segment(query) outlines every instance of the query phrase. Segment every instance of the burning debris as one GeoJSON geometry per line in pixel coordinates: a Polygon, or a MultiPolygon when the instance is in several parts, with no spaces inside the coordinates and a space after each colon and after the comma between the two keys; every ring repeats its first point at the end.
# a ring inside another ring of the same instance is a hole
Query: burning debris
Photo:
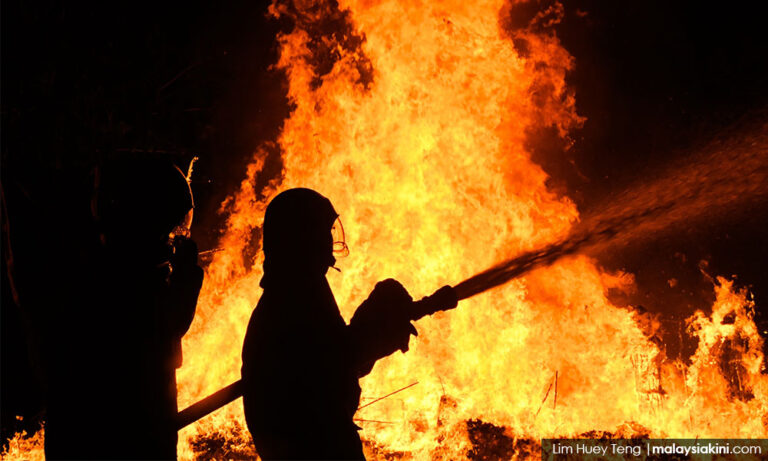
{"type": "MultiPolygon", "coordinates": [[[[197,434],[192,437],[188,443],[192,453],[187,455],[191,458],[205,460],[225,459],[230,460],[254,460],[257,456],[246,428],[236,421],[229,421],[223,426],[202,425],[198,430],[197,434]]],[[[188,456],[180,456],[181,459],[188,456]]]]}

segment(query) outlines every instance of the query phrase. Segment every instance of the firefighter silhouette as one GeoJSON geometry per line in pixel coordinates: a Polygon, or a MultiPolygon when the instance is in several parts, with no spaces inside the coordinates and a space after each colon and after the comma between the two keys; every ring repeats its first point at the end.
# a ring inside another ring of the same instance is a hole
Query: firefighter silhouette
{"type": "Polygon", "coordinates": [[[181,339],[191,324],[203,278],[203,271],[197,264],[197,247],[187,236],[193,209],[193,200],[187,178],[176,166],[166,160],[134,160],[119,162],[99,169],[91,207],[97,236],[88,270],[79,277],[79,285],[62,294],[62,305],[49,325],[47,406],[45,432],[45,451],[48,459],[175,459],[177,439],[175,418],[177,413],[175,370],[182,364],[181,339]]]}
{"type": "Polygon", "coordinates": [[[365,459],[353,416],[359,404],[360,390],[358,379],[369,373],[376,361],[398,350],[407,351],[410,335],[417,334],[406,313],[413,300],[401,284],[391,279],[379,282],[367,300],[359,307],[348,325],[343,320],[326,277],[326,271],[336,263],[334,253],[346,251],[342,228],[336,212],[328,199],[310,189],[297,188],[281,192],[266,208],[263,229],[264,273],[261,283],[263,293],[250,319],[244,343],[242,372],[245,416],[258,453],[264,459],[365,459]]]}

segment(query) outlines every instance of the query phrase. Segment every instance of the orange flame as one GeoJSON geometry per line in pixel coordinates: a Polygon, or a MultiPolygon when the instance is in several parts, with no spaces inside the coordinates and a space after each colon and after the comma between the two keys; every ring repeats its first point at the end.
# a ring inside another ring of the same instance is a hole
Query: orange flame
{"type": "MultiPolygon", "coordinates": [[[[547,175],[531,159],[525,144],[527,129],[554,125],[562,136],[581,122],[563,80],[572,60],[552,33],[522,32],[528,51],[522,56],[497,21],[503,2],[418,2],[353,0],[340,3],[352,25],[351,33],[366,37],[353,49],[323,38],[339,57],[329,72],[320,76],[311,61],[313,38],[300,27],[279,37],[281,53],[277,67],[288,75],[288,95],[294,108],[278,139],[285,173],[259,196],[253,189],[266,155],[258,151],[238,192],[222,205],[229,218],[222,244],[226,247],[209,267],[197,318],[184,343],[187,364],[179,371],[181,407],[238,378],[240,350],[247,320],[260,294],[260,260],[245,268],[241,254],[261,222],[266,202],[280,190],[300,186],[313,188],[330,198],[342,216],[352,253],[329,278],[346,319],[379,279],[397,277],[417,298],[446,283],[455,283],[506,256],[545,245],[565,236],[579,217],[574,203],[546,189],[547,175]]],[[[636,314],[612,305],[605,296],[608,288],[632,289],[632,276],[602,272],[591,259],[579,255],[537,271],[489,293],[463,302],[459,309],[420,321],[411,351],[382,360],[362,383],[364,397],[371,400],[418,380],[419,384],[358,412],[370,450],[407,453],[416,458],[462,459],[471,447],[466,420],[477,419],[507,428],[508,433],[533,438],[577,435],[595,429],[629,436],[641,430],[658,437],[766,437],[766,379],[761,373],[761,344],[745,293],[734,291],[730,282],[720,279],[712,317],[698,311],[690,320],[691,330],[701,341],[690,365],[668,361],[659,347],[647,337],[636,314]],[[724,315],[732,315],[734,322],[724,325],[724,315]]],[[[227,421],[243,421],[239,404],[201,422],[211,430],[227,421]]],[[[324,7],[307,3],[299,14],[322,16],[324,7]]],[[[272,5],[272,15],[295,14],[282,5],[272,5]]],[[[183,436],[179,455],[190,454],[183,436]]]]}
{"type": "MultiPolygon", "coordinates": [[[[564,79],[572,59],[551,32],[517,31],[515,38],[526,43],[522,55],[498,21],[508,10],[502,1],[460,1],[340,0],[343,20],[350,24],[345,36],[312,37],[300,20],[294,32],[280,36],[280,59],[276,66],[288,76],[288,96],[294,108],[278,140],[284,165],[283,177],[255,191],[267,153],[257,151],[238,190],[221,205],[227,221],[224,235],[208,269],[195,320],[184,340],[185,364],[179,371],[179,407],[184,407],[239,378],[241,346],[249,316],[260,295],[261,258],[246,262],[243,255],[252,245],[269,199],[283,189],[300,186],[313,188],[330,198],[343,218],[352,255],[338,262],[343,272],[328,275],[343,314],[348,319],[377,281],[391,276],[401,281],[416,299],[447,283],[457,282],[507,257],[563,239],[580,219],[574,202],[547,189],[545,172],[531,160],[525,134],[536,127],[555,127],[562,137],[581,123],[564,79]],[[319,42],[336,60],[327,73],[319,73],[311,57],[319,42]]],[[[646,332],[655,329],[640,314],[612,305],[605,293],[610,289],[632,290],[634,280],[630,274],[604,272],[587,256],[574,256],[462,303],[458,309],[419,321],[410,352],[383,359],[362,382],[364,404],[414,382],[418,384],[361,410],[357,414],[371,459],[389,452],[416,459],[463,459],[473,445],[466,421],[479,420],[504,428],[508,436],[536,439],[605,431],[624,437],[642,433],[658,437],[768,437],[768,378],[762,374],[762,341],[753,322],[754,303],[726,279],[718,279],[712,315],[697,311],[688,321],[690,333],[700,340],[689,365],[669,360],[646,332]]],[[[180,433],[179,458],[194,458],[202,434],[230,450],[252,453],[240,403],[229,406],[180,433]]],[[[272,15],[303,15],[311,21],[333,13],[327,4],[298,1],[297,12],[275,3],[272,15]]],[[[18,435],[4,456],[41,454],[42,431],[30,441],[18,435]]]]}

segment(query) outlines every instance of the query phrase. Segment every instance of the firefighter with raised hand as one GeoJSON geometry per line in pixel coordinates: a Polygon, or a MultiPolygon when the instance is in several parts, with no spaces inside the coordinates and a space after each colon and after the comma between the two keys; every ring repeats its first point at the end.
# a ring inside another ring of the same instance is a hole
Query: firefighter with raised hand
{"type": "Polygon", "coordinates": [[[260,284],[264,291],[251,317],[244,342],[242,372],[245,416],[258,453],[264,459],[365,459],[353,416],[359,405],[360,391],[358,379],[369,373],[376,361],[398,350],[407,351],[410,334],[417,334],[407,314],[413,300],[401,284],[391,279],[380,282],[347,325],[341,315],[326,277],[327,270],[335,265],[334,253],[346,251],[341,224],[330,201],[313,190],[298,188],[282,192],[273,199],[266,210],[263,228],[264,273],[260,284]]]}
{"type": "Polygon", "coordinates": [[[89,272],[81,276],[81,284],[62,296],[73,308],[62,310],[50,328],[48,398],[45,432],[45,450],[48,459],[175,459],[177,442],[176,415],[177,411],[175,369],[182,365],[181,339],[191,325],[204,272],[197,264],[197,246],[187,237],[194,205],[187,177],[171,162],[154,158],[116,161],[98,169],[91,207],[94,219],[94,250],[89,272]]]}

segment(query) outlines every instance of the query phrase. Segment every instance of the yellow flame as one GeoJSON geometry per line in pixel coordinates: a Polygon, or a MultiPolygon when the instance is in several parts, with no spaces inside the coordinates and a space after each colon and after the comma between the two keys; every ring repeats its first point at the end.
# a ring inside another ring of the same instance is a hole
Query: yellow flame
{"type": "MultiPolygon", "coordinates": [[[[447,283],[455,283],[507,257],[554,242],[566,235],[580,217],[573,202],[546,189],[546,173],[532,161],[525,140],[529,129],[554,126],[562,137],[581,122],[563,79],[572,59],[550,32],[521,31],[516,37],[525,41],[525,56],[519,53],[497,19],[509,11],[501,1],[458,1],[346,0],[338,5],[349,12],[351,31],[366,38],[358,48],[341,47],[331,36],[322,39],[339,57],[328,73],[319,77],[311,62],[312,37],[300,27],[281,37],[279,67],[288,75],[288,95],[294,108],[277,141],[284,157],[284,176],[257,193],[254,187],[264,166],[265,152],[257,151],[238,190],[221,205],[227,220],[219,251],[208,268],[195,320],[184,341],[185,364],[179,371],[179,403],[182,408],[239,378],[240,352],[247,322],[260,294],[261,258],[244,258],[261,223],[267,201],[282,189],[308,186],[329,197],[342,217],[351,254],[328,276],[346,319],[380,279],[396,277],[418,298],[447,283]],[[369,63],[370,75],[360,75],[361,59],[369,63]]],[[[467,421],[478,419],[504,428],[508,436],[536,439],[605,431],[618,436],[646,434],[657,437],[768,437],[768,378],[762,374],[762,342],[753,320],[754,302],[728,280],[718,278],[711,316],[698,311],[688,319],[689,330],[700,342],[689,364],[669,360],[650,336],[659,325],[651,319],[611,304],[605,293],[610,289],[631,290],[634,282],[630,274],[604,272],[588,257],[575,256],[462,303],[458,309],[421,320],[410,352],[383,359],[363,382],[363,404],[412,383],[416,385],[357,412],[370,459],[397,452],[406,459],[463,459],[473,445],[467,421]]],[[[207,440],[219,458],[230,457],[233,450],[253,456],[239,401],[180,432],[179,458],[192,459],[207,440]]],[[[17,433],[3,457],[42,459],[42,430],[31,439],[17,433]]],[[[297,2],[307,15],[323,16],[311,2],[297,2]]],[[[272,5],[273,15],[290,14],[284,6],[272,5]]]]}
{"type": "MultiPolygon", "coordinates": [[[[284,178],[269,185],[261,198],[252,186],[263,168],[264,153],[256,153],[238,192],[222,205],[229,218],[222,246],[209,267],[195,322],[184,343],[186,363],[179,373],[181,407],[238,378],[242,340],[249,315],[259,296],[260,259],[247,268],[241,255],[262,219],[267,200],[284,188],[310,187],[329,197],[344,220],[351,254],[329,278],[344,316],[348,318],[377,281],[391,276],[401,281],[417,298],[446,283],[455,283],[505,257],[552,242],[565,235],[579,217],[574,203],[546,189],[547,174],[531,160],[525,141],[529,129],[554,125],[563,136],[580,122],[563,79],[572,61],[553,34],[526,32],[527,52],[523,57],[497,23],[503,2],[417,2],[368,0],[339,2],[342,9],[349,9],[354,32],[366,37],[358,51],[338,47],[339,60],[320,80],[311,62],[310,35],[300,28],[280,37],[280,67],[288,76],[288,96],[295,106],[278,139],[284,162],[284,178]],[[358,63],[363,56],[371,65],[372,75],[361,77],[358,63]]],[[[420,384],[358,412],[371,455],[400,451],[416,458],[459,459],[471,448],[466,421],[475,418],[507,428],[509,434],[533,438],[576,435],[593,429],[631,436],[643,430],[655,436],[700,437],[766,437],[766,378],[760,374],[760,340],[749,312],[746,294],[733,290],[730,282],[721,279],[712,317],[697,312],[689,323],[701,342],[690,366],[670,361],[647,336],[635,313],[612,305],[605,295],[609,288],[632,289],[630,275],[603,273],[589,257],[574,257],[463,303],[457,310],[420,321],[411,351],[382,360],[362,383],[365,402],[416,381],[420,384]],[[737,385],[721,365],[725,349],[736,365],[737,385]],[[734,312],[734,324],[722,325],[725,311],[734,312]]],[[[244,418],[238,403],[182,433],[180,456],[193,456],[188,442],[197,431],[211,431],[244,418]]],[[[282,6],[273,5],[272,14],[288,14],[282,6]]]]}
{"type": "Polygon", "coordinates": [[[27,434],[25,430],[15,434],[13,438],[8,441],[8,446],[3,450],[1,459],[36,461],[45,461],[44,444],[44,430],[41,429],[31,435],[27,434]]]}

